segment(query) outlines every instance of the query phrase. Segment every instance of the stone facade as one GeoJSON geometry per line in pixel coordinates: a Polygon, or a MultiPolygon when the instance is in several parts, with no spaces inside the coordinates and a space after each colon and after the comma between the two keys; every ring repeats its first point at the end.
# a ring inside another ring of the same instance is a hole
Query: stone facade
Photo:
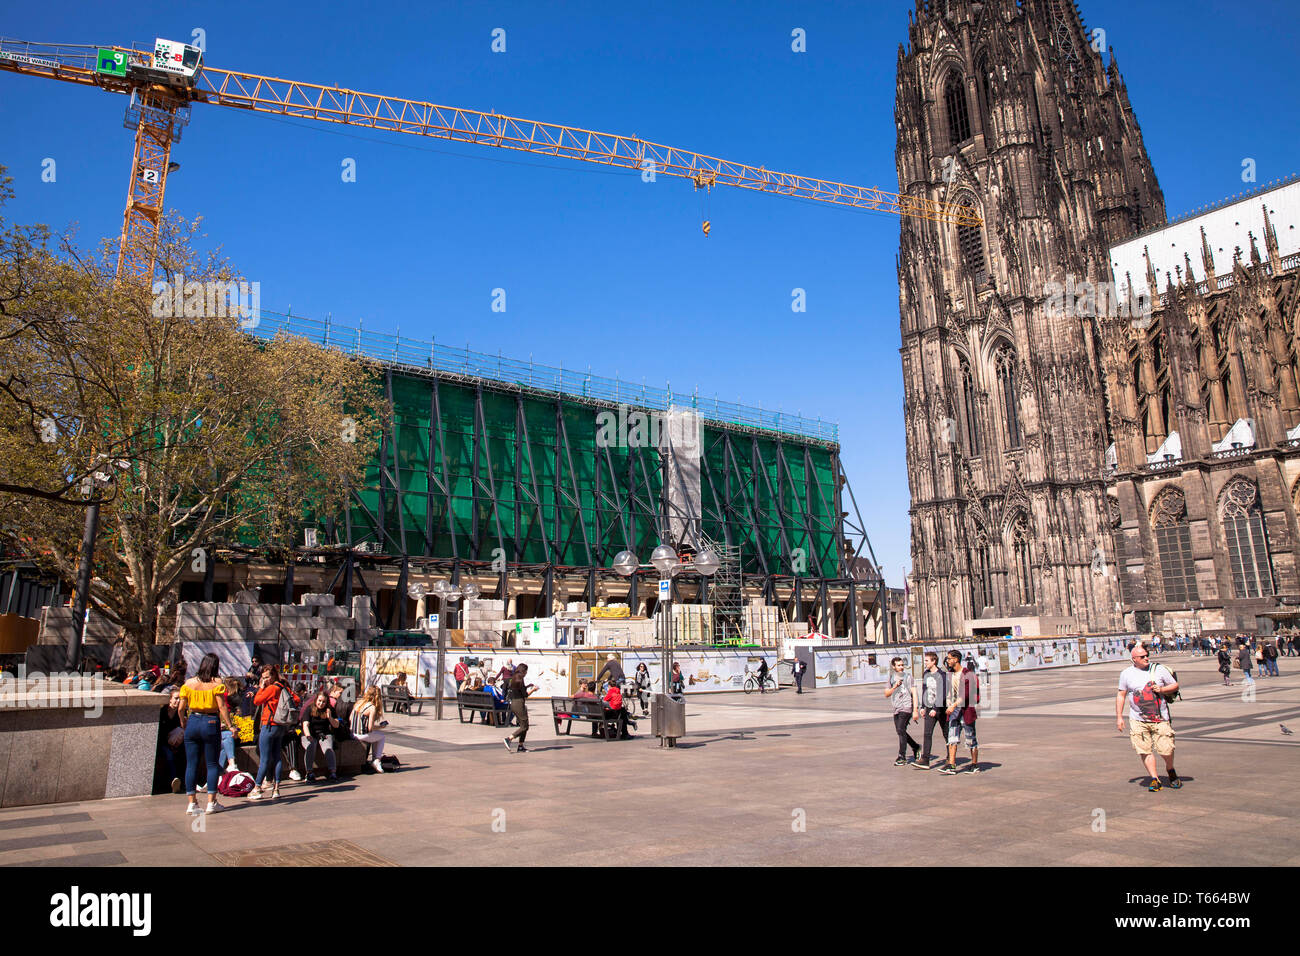
{"type": "Polygon", "coordinates": [[[1147,255],[1144,276],[1114,275],[1113,249],[1166,227],[1164,203],[1113,53],[1104,65],[1073,5],[1065,0],[919,3],[897,69],[897,165],[901,192],[976,207],[985,225],[971,228],[906,218],[902,224],[898,272],[912,533],[914,632],[921,639],[960,635],[974,620],[1053,618],[1083,630],[1253,630],[1300,602],[1300,364],[1297,360],[1300,255],[1281,251],[1271,213],[1295,208],[1294,196],[1252,198],[1261,233],[1214,261],[1214,243],[1202,227],[1200,262],[1192,252],[1160,278],[1147,255]]]}
{"type": "Polygon", "coordinates": [[[1105,573],[1112,526],[1103,463],[1110,440],[1100,357],[1103,347],[1094,320],[1055,314],[1047,307],[1052,288],[1075,282],[1110,282],[1109,246],[1165,220],[1164,202],[1113,53],[1105,64],[1071,4],[1062,0],[950,0],[919,4],[897,62],[897,169],[901,193],[976,207],[985,225],[966,227],[907,218],[902,221],[898,269],[913,562],[914,633],[922,639],[960,635],[968,618],[1067,617],[1094,629],[1120,629],[1120,594],[1116,575],[1105,573]]]}
{"type": "MultiPolygon", "coordinates": [[[[1193,264],[1189,255],[1175,278],[1169,276],[1148,324],[1118,318],[1102,319],[1103,362],[1115,447],[1108,470],[1109,504],[1120,584],[1128,620],[1140,629],[1168,630],[1194,620],[1201,631],[1256,631],[1264,614],[1287,623],[1300,599],[1300,547],[1296,503],[1300,484],[1300,404],[1296,337],[1300,315],[1300,255],[1281,256],[1267,194],[1238,204],[1262,212],[1264,252],[1251,234],[1249,251],[1233,248],[1230,272],[1215,264],[1211,238],[1204,233],[1200,261],[1193,264]]],[[[1159,288],[1148,258],[1148,287],[1159,288]]]]}

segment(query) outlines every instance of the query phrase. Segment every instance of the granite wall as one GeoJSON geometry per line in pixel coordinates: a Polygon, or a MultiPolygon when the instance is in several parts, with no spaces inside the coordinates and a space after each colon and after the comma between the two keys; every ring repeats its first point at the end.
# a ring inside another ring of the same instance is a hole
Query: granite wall
{"type": "Polygon", "coordinates": [[[45,681],[9,679],[0,685],[0,808],[149,794],[152,790],[159,711],[165,700],[164,695],[128,689],[112,684],[67,689],[45,681]]]}

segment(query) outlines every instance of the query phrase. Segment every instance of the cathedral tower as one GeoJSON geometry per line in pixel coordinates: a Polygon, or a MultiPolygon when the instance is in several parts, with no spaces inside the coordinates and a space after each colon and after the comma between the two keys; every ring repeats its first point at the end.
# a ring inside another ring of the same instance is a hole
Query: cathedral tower
{"type": "Polygon", "coordinates": [[[914,637],[961,636],[969,618],[1068,617],[1080,626],[1119,627],[1121,620],[1104,468],[1110,436],[1096,319],[1061,291],[1111,281],[1109,246],[1165,220],[1164,202],[1112,51],[1107,65],[1099,54],[1102,33],[1087,30],[1070,0],[919,0],[897,62],[896,151],[899,192],[976,207],[985,224],[975,227],[902,219],[898,270],[915,606],[914,637]]]}

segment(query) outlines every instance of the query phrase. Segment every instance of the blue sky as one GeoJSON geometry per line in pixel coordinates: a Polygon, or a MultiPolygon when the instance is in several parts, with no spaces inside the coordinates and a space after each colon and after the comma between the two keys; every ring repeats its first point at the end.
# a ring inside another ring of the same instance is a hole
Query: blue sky
{"type": "MultiPolygon", "coordinates": [[[[706,201],[682,181],[618,172],[396,134],[354,132],[200,105],[173,156],[183,167],[169,182],[168,206],[205,220],[206,233],[261,287],[263,308],[365,323],[366,327],[619,376],[840,421],[844,464],[891,584],[910,566],[895,261],[899,229],[895,218],[732,190],[715,190],[706,201]],[[806,289],[807,313],[791,313],[793,288],[806,289]],[[491,290],[507,290],[507,312],[491,312],[491,290]],[[357,182],[341,181],[343,159],[356,160],[357,182]]],[[[0,18],[0,35],[40,41],[149,45],[156,35],[184,41],[202,27],[210,64],[627,134],[779,170],[895,190],[893,106],[897,47],[906,37],[908,2],[834,3],[483,4],[141,3],[16,4],[0,18]],[[492,29],[506,30],[506,53],[490,51],[492,29]],[[806,31],[807,53],[790,51],[794,28],[806,31]]],[[[1300,29],[1290,0],[1250,3],[1082,0],[1083,18],[1115,48],[1172,216],[1251,187],[1240,180],[1243,158],[1255,159],[1259,183],[1300,171],[1292,108],[1300,98],[1300,29]]],[[[11,219],[77,228],[85,245],[119,231],[132,146],[120,97],[76,86],[3,74],[0,78],[0,158],[16,180],[11,219]],[[57,160],[56,182],[40,181],[45,158],[57,160]]]]}

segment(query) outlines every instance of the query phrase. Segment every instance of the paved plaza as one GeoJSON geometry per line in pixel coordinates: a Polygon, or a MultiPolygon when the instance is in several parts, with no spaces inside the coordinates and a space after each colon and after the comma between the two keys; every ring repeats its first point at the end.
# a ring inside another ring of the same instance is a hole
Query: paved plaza
{"type": "Polygon", "coordinates": [[[528,754],[507,753],[500,730],[431,715],[393,716],[389,749],[404,765],[392,776],[360,776],[331,785],[286,782],[276,803],[221,798],[231,809],[201,820],[206,829],[195,833],[182,796],[169,795],[12,809],[0,812],[0,865],[197,865],[276,863],[442,864],[893,865],[1134,865],[1156,839],[1165,865],[1300,865],[1300,734],[1286,735],[1281,726],[1300,732],[1300,680],[1291,657],[1278,662],[1285,677],[1258,680],[1254,700],[1244,700],[1240,683],[1225,689],[1212,661],[1183,654],[1160,658],[1178,670],[1185,699],[1173,706],[1182,789],[1147,793],[1139,760],[1114,725],[1114,691],[1120,663],[1000,675],[999,714],[978,723],[982,774],[947,776],[892,766],[897,744],[881,686],[829,688],[797,697],[791,688],[772,696],[715,695],[688,699],[688,736],[672,751],[644,733],[631,741],[592,740],[576,723],[573,737],[555,736],[548,701],[533,702],[528,754]]]}

